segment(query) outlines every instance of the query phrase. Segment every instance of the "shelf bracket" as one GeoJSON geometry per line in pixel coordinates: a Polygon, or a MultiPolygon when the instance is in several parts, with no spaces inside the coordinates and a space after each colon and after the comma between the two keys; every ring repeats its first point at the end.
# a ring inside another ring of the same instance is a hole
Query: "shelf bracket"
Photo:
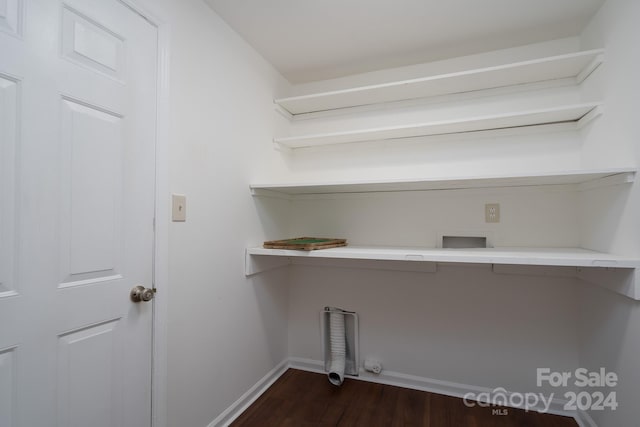
{"type": "Polygon", "coordinates": [[[276,138],[274,138],[272,142],[275,150],[278,151],[285,153],[292,153],[293,149],[283,144],[276,138]]]}
{"type": "Polygon", "coordinates": [[[284,109],[281,105],[277,104],[276,100],[274,100],[274,107],[275,111],[281,115],[288,120],[290,121],[295,117],[288,110],[284,109]]]}
{"type": "Polygon", "coordinates": [[[346,259],[334,258],[328,259],[303,257],[292,259],[292,264],[296,265],[322,267],[343,268],[349,268],[375,270],[400,271],[406,272],[429,273],[437,273],[437,262],[421,261],[393,260],[377,260],[355,259],[346,259]]]}
{"type": "Polygon", "coordinates": [[[630,298],[634,300],[640,300],[640,276],[635,268],[618,268],[596,267],[588,267],[584,268],[580,267],[577,270],[577,277],[582,280],[589,283],[594,284],[614,292],[630,298]]]}
{"type": "Polygon", "coordinates": [[[515,265],[505,264],[492,264],[492,272],[495,274],[505,275],[530,276],[555,277],[559,278],[564,277],[576,277],[576,267],[558,266],[515,265]]]}
{"type": "Polygon", "coordinates": [[[602,105],[599,105],[592,109],[586,114],[577,121],[577,126],[576,124],[577,129],[581,129],[589,123],[598,117],[603,114],[603,109],[602,105]]]}
{"type": "Polygon", "coordinates": [[[618,173],[594,180],[584,182],[578,185],[578,191],[585,191],[600,188],[625,184],[632,183],[635,181],[635,172],[624,172],[622,173],[618,173]]]}
{"type": "Polygon", "coordinates": [[[245,276],[248,277],[264,272],[291,265],[291,257],[278,257],[259,255],[250,255],[245,249],[245,276]]]}
{"type": "Polygon", "coordinates": [[[585,267],[534,266],[510,265],[505,265],[493,264],[492,271],[496,274],[519,275],[555,277],[575,277],[584,282],[602,287],[611,291],[630,298],[634,300],[640,300],[640,274],[636,273],[636,268],[585,267]]]}
{"type": "Polygon", "coordinates": [[[601,53],[594,58],[576,77],[576,83],[581,84],[586,78],[590,76],[593,71],[601,65],[604,61],[604,55],[601,53]]]}
{"type": "Polygon", "coordinates": [[[291,195],[277,191],[259,188],[251,188],[251,195],[255,197],[264,197],[275,198],[284,200],[291,201],[293,197],[291,195]]]}

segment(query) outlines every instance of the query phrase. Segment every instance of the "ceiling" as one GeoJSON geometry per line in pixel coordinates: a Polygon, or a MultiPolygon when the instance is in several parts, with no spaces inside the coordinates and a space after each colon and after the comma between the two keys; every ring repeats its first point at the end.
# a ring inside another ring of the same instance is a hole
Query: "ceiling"
{"type": "Polygon", "coordinates": [[[605,0],[314,0],[205,0],[224,20],[292,83],[320,80],[387,68],[408,65],[577,35],[605,0]]]}

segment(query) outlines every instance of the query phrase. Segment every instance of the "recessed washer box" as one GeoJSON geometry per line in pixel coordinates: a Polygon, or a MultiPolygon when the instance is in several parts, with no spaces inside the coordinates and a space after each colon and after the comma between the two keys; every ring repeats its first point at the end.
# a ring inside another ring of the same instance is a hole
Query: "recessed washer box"
{"type": "Polygon", "coordinates": [[[442,236],[442,248],[466,248],[464,249],[473,248],[487,248],[487,237],[467,236],[442,236]]]}

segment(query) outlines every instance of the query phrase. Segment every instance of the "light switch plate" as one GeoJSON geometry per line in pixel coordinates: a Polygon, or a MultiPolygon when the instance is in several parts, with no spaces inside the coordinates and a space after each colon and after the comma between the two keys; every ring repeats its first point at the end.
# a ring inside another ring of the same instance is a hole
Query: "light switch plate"
{"type": "Polygon", "coordinates": [[[178,194],[172,194],[172,221],[177,222],[186,222],[186,196],[178,194]]]}

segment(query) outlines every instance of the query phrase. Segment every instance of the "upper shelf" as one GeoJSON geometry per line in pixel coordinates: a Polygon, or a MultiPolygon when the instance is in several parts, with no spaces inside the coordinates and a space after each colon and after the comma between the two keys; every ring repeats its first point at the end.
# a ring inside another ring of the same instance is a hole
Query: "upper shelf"
{"type": "Polygon", "coordinates": [[[294,115],[358,106],[466,92],[558,79],[573,78],[576,83],[580,83],[603,62],[603,49],[591,50],[483,68],[387,83],[285,98],[275,99],[275,103],[294,115]]]}
{"type": "Polygon", "coordinates": [[[607,169],[555,172],[536,174],[520,174],[496,176],[462,177],[452,177],[411,180],[345,181],[322,182],[316,183],[277,183],[255,184],[250,185],[253,195],[262,195],[264,191],[280,193],[291,196],[300,195],[381,192],[438,190],[482,188],[513,187],[551,185],[565,185],[576,184],[585,188],[634,182],[636,168],[614,168],[607,169]]]}
{"type": "Polygon", "coordinates": [[[394,126],[361,129],[338,132],[320,133],[278,138],[274,138],[273,142],[288,148],[299,148],[326,145],[413,137],[451,134],[512,128],[563,123],[567,123],[578,128],[599,114],[599,103],[580,104],[552,107],[548,108],[472,117],[468,118],[394,126]]]}

